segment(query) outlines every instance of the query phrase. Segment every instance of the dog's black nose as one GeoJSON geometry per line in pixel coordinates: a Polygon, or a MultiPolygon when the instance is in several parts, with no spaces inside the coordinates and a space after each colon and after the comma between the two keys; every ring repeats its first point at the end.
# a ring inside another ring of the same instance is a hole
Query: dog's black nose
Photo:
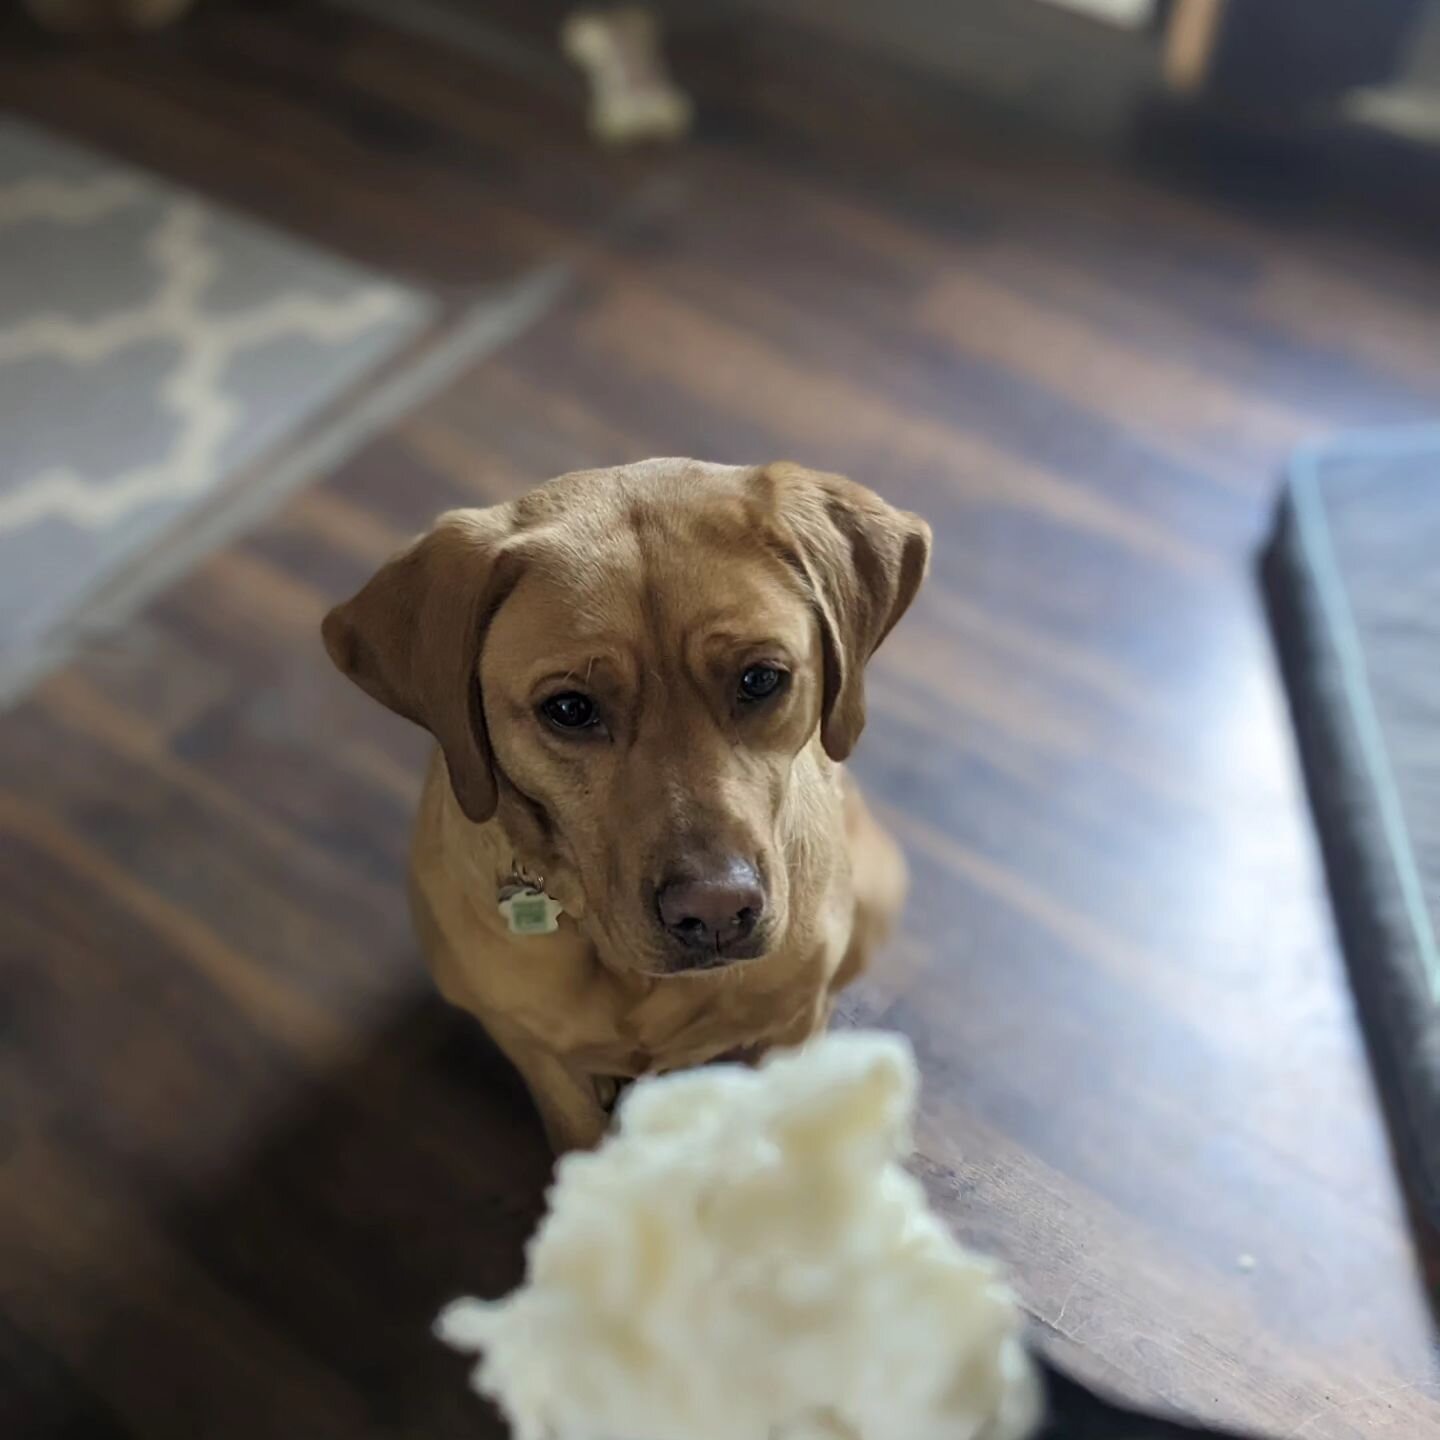
{"type": "Polygon", "coordinates": [[[706,954],[737,959],[751,939],[765,908],[765,895],[755,867],[748,861],[733,857],[697,877],[673,877],[658,887],[657,906],[660,922],[669,935],[700,959],[706,954]]]}

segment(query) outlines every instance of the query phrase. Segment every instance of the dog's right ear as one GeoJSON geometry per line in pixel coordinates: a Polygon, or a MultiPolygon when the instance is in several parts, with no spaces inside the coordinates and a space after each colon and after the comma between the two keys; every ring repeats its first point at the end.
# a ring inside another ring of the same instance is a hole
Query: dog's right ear
{"type": "Polygon", "coordinates": [[[429,730],[441,747],[457,801],[468,818],[480,823],[493,817],[499,796],[481,699],[477,664],[486,626],[517,577],[502,551],[511,526],[502,507],[488,510],[457,510],[441,516],[432,530],[385,564],[353,598],[329,611],[321,630],[326,649],[337,668],[381,704],[429,730]]]}

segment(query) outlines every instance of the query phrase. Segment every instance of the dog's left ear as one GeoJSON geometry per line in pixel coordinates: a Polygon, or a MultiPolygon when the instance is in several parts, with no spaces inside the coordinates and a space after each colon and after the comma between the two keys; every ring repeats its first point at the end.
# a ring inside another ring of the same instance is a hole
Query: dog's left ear
{"type": "Polygon", "coordinates": [[[773,464],[760,471],[761,483],[771,491],[789,561],[805,575],[819,616],[823,653],[822,743],[827,754],[837,762],[849,757],[865,724],[864,666],[910,605],[928,571],[932,530],[920,516],[893,508],[872,491],[843,477],[815,472],[790,464],[773,464]]]}
{"type": "Polygon", "coordinates": [[[486,626],[516,578],[515,566],[503,555],[503,542],[510,532],[509,511],[504,506],[486,510],[457,510],[440,516],[432,530],[385,564],[354,597],[327,613],[322,628],[325,647],[337,668],[379,703],[430,731],[441,747],[456,798],[467,818],[480,823],[493,817],[498,791],[480,693],[478,662],[486,626]]]}

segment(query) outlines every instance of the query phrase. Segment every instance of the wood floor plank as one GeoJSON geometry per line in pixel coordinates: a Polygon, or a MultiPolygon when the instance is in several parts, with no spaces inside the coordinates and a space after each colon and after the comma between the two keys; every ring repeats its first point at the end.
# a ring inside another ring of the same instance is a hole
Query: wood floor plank
{"type": "MultiPolygon", "coordinates": [[[[731,429],[748,422],[769,435],[774,448],[782,435],[840,469],[840,456],[871,458],[870,475],[892,458],[927,476],[926,490],[938,499],[950,487],[969,500],[1023,511],[1060,525],[1089,531],[1114,544],[1182,570],[1204,569],[1210,557],[1170,525],[1156,523],[1141,504],[1132,506],[1093,491],[1082,482],[959,424],[953,427],[907,407],[902,426],[891,403],[866,388],[782,351],[734,325],[721,313],[688,308],[646,287],[616,292],[577,324],[577,340],[599,365],[609,365],[609,383],[618,392],[617,362],[624,362],[656,409],[670,392],[731,418],[731,429]]],[[[893,483],[886,488],[904,502],[904,487],[893,483]]]]}

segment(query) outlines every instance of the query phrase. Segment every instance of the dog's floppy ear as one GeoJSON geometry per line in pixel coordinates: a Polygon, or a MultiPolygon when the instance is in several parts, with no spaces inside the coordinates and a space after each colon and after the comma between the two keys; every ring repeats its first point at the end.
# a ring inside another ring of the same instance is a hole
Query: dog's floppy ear
{"type": "Polygon", "coordinates": [[[326,649],[337,668],[381,704],[429,730],[442,748],[455,796],[467,818],[480,823],[492,817],[497,806],[497,786],[480,695],[478,660],[485,627],[516,578],[500,552],[510,524],[502,508],[487,510],[457,510],[441,516],[432,530],[385,564],[353,598],[329,611],[321,628],[326,649]]]}
{"type": "Polygon", "coordinates": [[[823,651],[822,745],[832,760],[844,760],[856,745],[865,724],[864,668],[873,653],[909,607],[927,573],[931,544],[931,528],[919,516],[893,508],[870,490],[843,477],[815,472],[791,464],[774,464],[761,473],[773,492],[788,560],[805,574],[819,618],[823,651]]]}

